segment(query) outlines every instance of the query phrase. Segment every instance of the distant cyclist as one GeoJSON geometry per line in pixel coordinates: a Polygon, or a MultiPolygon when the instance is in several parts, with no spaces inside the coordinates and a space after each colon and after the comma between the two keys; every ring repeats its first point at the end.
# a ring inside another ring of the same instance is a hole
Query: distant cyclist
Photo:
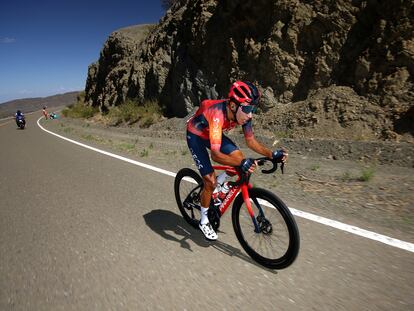
{"type": "Polygon", "coordinates": [[[264,156],[286,162],[288,155],[285,149],[281,149],[273,152],[255,139],[252,128],[252,114],[256,111],[260,98],[260,94],[256,86],[249,82],[236,81],[232,85],[227,99],[213,100],[204,100],[197,111],[190,119],[187,124],[187,143],[196,165],[203,179],[204,186],[201,195],[201,216],[199,227],[208,240],[217,240],[218,236],[209,222],[208,216],[208,211],[212,194],[216,186],[216,176],[211,163],[207,149],[211,149],[211,157],[214,161],[224,165],[228,165],[238,167],[245,173],[254,171],[256,164],[253,159],[245,157],[233,141],[223,134],[223,130],[229,130],[238,125],[242,126],[243,131],[247,146],[252,150],[264,156]]]}
{"type": "Polygon", "coordinates": [[[47,107],[45,106],[44,105],[42,112],[43,115],[45,119],[48,119],[49,117],[49,115],[47,111],[47,107]]]}

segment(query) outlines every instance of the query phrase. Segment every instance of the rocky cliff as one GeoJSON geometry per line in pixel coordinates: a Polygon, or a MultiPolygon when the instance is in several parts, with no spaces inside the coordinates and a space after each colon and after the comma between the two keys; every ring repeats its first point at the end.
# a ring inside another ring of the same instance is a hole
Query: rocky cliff
{"type": "Polygon", "coordinates": [[[114,32],[106,42],[98,62],[90,66],[86,86],[86,100],[91,105],[98,105],[103,111],[122,102],[127,98],[136,98],[139,102],[156,98],[164,108],[168,116],[185,117],[202,99],[225,97],[231,82],[237,79],[245,79],[258,83],[263,94],[261,108],[263,114],[258,123],[272,131],[282,130],[305,134],[332,137],[332,125],[347,138],[359,137],[363,139],[410,137],[414,134],[414,1],[402,0],[384,1],[376,0],[363,1],[351,0],[282,0],[276,1],[262,0],[182,1],[177,2],[156,25],[137,26],[114,32]],[[347,137],[355,125],[359,134],[347,137]]]}

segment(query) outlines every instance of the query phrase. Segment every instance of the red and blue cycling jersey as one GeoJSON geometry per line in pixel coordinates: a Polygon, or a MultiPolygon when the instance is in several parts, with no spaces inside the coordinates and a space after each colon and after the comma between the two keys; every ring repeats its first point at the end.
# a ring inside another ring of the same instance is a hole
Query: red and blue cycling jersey
{"type": "MultiPolygon", "coordinates": [[[[203,139],[210,140],[211,150],[219,151],[221,146],[223,130],[227,131],[234,128],[238,123],[231,121],[227,118],[227,111],[226,109],[227,101],[222,99],[223,100],[206,100],[202,101],[200,107],[187,123],[187,130],[191,133],[198,136],[203,139]]],[[[253,137],[252,123],[250,119],[242,127],[244,135],[246,139],[253,137]]]]}

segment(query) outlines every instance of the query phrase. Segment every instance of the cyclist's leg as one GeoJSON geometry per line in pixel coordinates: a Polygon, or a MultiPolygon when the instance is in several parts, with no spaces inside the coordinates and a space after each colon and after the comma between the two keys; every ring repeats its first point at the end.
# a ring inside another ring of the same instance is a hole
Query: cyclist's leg
{"type": "Polygon", "coordinates": [[[202,176],[206,175],[214,171],[211,164],[209,157],[205,140],[194,134],[187,131],[187,144],[189,149],[191,153],[196,166],[202,176]]]}
{"type": "Polygon", "coordinates": [[[191,153],[196,166],[202,176],[208,175],[214,172],[214,170],[211,164],[209,156],[207,149],[210,146],[208,141],[203,139],[198,136],[187,131],[187,144],[189,149],[191,153]]]}
{"type": "Polygon", "coordinates": [[[204,185],[203,189],[200,195],[201,206],[206,208],[208,209],[210,205],[211,198],[216,185],[216,178],[214,170],[212,173],[202,176],[204,185]]]}
{"type": "MultiPolygon", "coordinates": [[[[222,138],[222,142],[221,146],[220,151],[221,152],[227,155],[237,158],[240,163],[244,158],[243,154],[233,141],[225,135],[223,133],[222,138]]],[[[219,161],[212,156],[213,161],[219,162],[219,161]]]]}
{"type": "MultiPolygon", "coordinates": [[[[204,175],[202,173],[203,181],[205,186],[203,191],[201,194],[201,200],[202,206],[210,206],[211,197],[216,186],[216,176],[214,170],[212,173],[204,175]]],[[[233,141],[229,138],[226,135],[222,134],[222,140],[220,150],[223,153],[238,158],[240,163],[244,157],[242,153],[233,141]]],[[[202,140],[205,147],[209,149],[211,148],[209,140],[202,140]]],[[[215,158],[212,156],[213,160],[217,162],[215,158]]],[[[208,157],[209,164],[211,164],[208,157]]]]}
{"type": "MultiPolygon", "coordinates": [[[[212,167],[207,149],[212,149],[209,141],[187,131],[187,144],[191,152],[196,165],[199,170],[201,175],[205,176],[209,174],[214,171],[212,167]]],[[[222,141],[220,149],[222,153],[236,157],[240,159],[240,162],[244,158],[243,154],[232,140],[223,134],[222,137],[222,141]]],[[[213,158],[213,160],[219,163],[220,162],[213,158]]]]}
{"type": "Polygon", "coordinates": [[[200,195],[201,207],[200,206],[201,217],[199,227],[207,239],[212,240],[217,240],[217,235],[211,226],[208,219],[208,210],[210,203],[212,193],[214,189],[215,183],[215,174],[211,164],[207,149],[209,145],[208,141],[202,139],[198,136],[191,133],[187,132],[187,143],[195,163],[201,174],[203,179],[204,186],[202,190],[200,195]]]}

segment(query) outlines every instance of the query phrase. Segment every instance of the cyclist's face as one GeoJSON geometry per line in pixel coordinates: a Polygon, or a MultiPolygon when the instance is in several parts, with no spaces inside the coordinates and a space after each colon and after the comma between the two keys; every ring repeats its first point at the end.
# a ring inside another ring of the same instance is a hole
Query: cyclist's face
{"type": "Polygon", "coordinates": [[[245,106],[241,106],[241,105],[237,108],[236,115],[236,120],[239,125],[242,125],[249,121],[252,117],[252,113],[253,113],[255,107],[250,105],[245,106]]]}
{"type": "Polygon", "coordinates": [[[255,113],[256,111],[257,106],[255,105],[241,105],[240,108],[243,112],[247,114],[251,113],[255,113]]]}

